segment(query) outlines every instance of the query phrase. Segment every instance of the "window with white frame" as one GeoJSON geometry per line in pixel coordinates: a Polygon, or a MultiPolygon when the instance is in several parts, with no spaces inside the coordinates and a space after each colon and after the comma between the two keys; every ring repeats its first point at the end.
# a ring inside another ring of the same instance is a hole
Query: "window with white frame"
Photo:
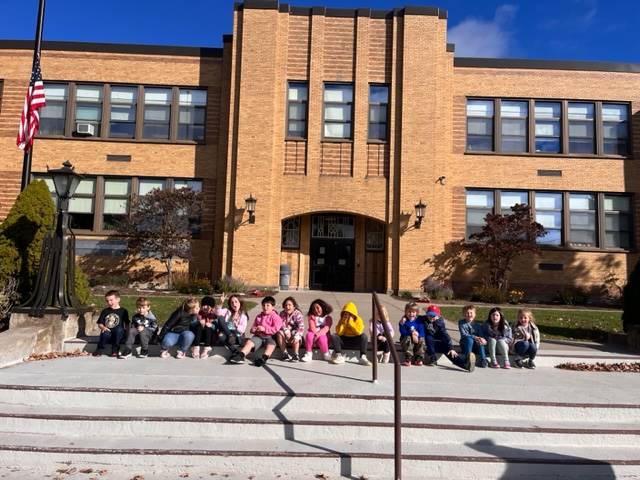
{"type": "Polygon", "coordinates": [[[190,140],[198,142],[204,142],[205,136],[205,123],[206,115],[207,93],[205,90],[188,89],[179,89],[178,140],[190,140]]]}
{"type": "Polygon", "coordinates": [[[528,101],[522,101],[502,100],[500,104],[501,130],[501,151],[511,153],[528,152],[528,101]]]}
{"type": "Polygon", "coordinates": [[[509,215],[513,213],[511,209],[514,205],[519,204],[528,204],[528,192],[524,191],[500,191],[500,213],[504,215],[509,215]]]}
{"type": "Polygon", "coordinates": [[[631,205],[631,199],[629,196],[617,195],[604,195],[604,244],[605,248],[610,248],[631,249],[632,245],[632,228],[631,205]]]}
{"type": "Polygon", "coordinates": [[[469,239],[472,234],[480,232],[485,224],[485,218],[487,214],[493,213],[494,203],[494,194],[493,190],[467,190],[466,195],[466,238],[469,239]]]}
{"type": "Polygon", "coordinates": [[[131,179],[111,178],[113,179],[105,179],[104,184],[103,222],[103,230],[115,230],[119,221],[128,214],[129,206],[131,179]]]}
{"type": "Polygon", "coordinates": [[[484,151],[488,152],[494,150],[494,137],[493,133],[494,115],[494,100],[469,99],[467,102],[467,151],[484,151]]]}
{"type": "Polygon", "coordinates": [[[595,142],[594,127],[595,123],[594,107],[594,103],[572,102],[568,102],[569,153],[591,154],[595,153],[595,142]]]}
{"type": "Polygon", "coordinates": [[[109,136],[115,138],[126,138],[131,139],[135,138],[136,130],[136,118],[138,87],[126,86],[112,86],[110,92],[110,113],[109,136]]]}
{"type": "Polygon", "coordinates": [[[541,153],[559,153],[562,151],[561,140],[561,103],[557,102],[535,101],[535,151],[541,153]]]}
{"type": "Polygon", "coordinates": [[[629,140],[628,107],[622,104],[603,103],[602,108],[603,134],[603,153],[609,155],[621,155],[623,156],[628,154],[629,140]]]}
{"type": "Polygon", "coordinates": [[[75,103],[76,109],[76,115],[75,117],[76,125],[73,130],[78,133],[87,134],[91,136],[100,136],[101,132],[102,116],[103,87],[96,85],[78,85],[76,89],[75,103]],[[93,127],[92,129],[83,127],[86,124],[93,127]]]}
{"type": "Polygon", "coordinates": [[[145,87],[144,94],[144,109],[143,138],[150,139],[170,139],[170,134],[171,106],[172,94],[172,90],[168,88],[155,88],[145,87]]]}
{"type": "Polygon", "coordinates": [[[324,89],[324,138],[329,139],[348,139],[352,138],[352,119],[353,97],[353,86],[349,84],[325,84],[324,89]]]}
{"type": "Polygon", "coordinates": [[[64,84],[55,84],[45,83],[45,90],[46,106],[40,112],[40,129],[39,134],[42,136],[61,136],[65,135],[66,114],[68,97],[68,86],[64,84]]]}
{"type": "Polygon", "coordinates": [[[303,139],[307,137],[307,118],[308,96],[308,86],[306,82],[288,81],[287,103],[287,138],[298,138],[303,139]]]}
{"type": "Polygon", "coordinates": [[[149,178],[147,179],[140,179],[138,182],[138,195],[143,196],[148,194],[154,190],[165,190],[165,179],[149,178]]]}
{"type": "Polygon", "coordinates": [[[382,141],[386,141],[388,134],[388,117],[389,89],[388,85],[369,85],[369,121],[368,136],[369,140],[382,141]]]}
{"type": "Polygon", "coordinates": [[[569,198],[569,211],[570,225],[568,242],[570,246],[593,247],[597,246],[596,227],[596,196],[591,193],[570,193],[569,198]]]}
{"type": "Polygon", "coordinates": [[[537,243],[545,245],[561,245],[563,240],[562,234],[563,216],[563,197],[562,193],[550,192],[536,192],[535,197],[535,220],[543,226],[547,234],[537,239],[537,243]]]}

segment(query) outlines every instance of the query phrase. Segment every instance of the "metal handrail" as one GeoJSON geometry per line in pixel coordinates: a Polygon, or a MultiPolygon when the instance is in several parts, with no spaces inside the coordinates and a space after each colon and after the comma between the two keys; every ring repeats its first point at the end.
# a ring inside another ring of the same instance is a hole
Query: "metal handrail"
{"type": "Polygon", "coordinates": [[[372,362],[372,382],[377,383],[377,325],[378,321],[382,324],[385,336],[389,345],[394,364],[394,452],[395,473],[394,479],[400,480],[402,475],[401,460],[401,433],[402,429],[401,412],[401,381],[400,358],[396,349],[393,338],[387,325],[388,319],[388,314],[380,302],[376,292],[372,292],[372,318],[370,322],[371,329],[373,357],[372,362]]]}

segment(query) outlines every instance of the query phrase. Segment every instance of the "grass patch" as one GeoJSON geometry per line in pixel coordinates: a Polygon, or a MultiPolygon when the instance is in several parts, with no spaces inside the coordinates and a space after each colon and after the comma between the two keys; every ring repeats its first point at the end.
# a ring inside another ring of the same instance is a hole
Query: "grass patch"
{"type": "MultiPolygon", "coordinates": [[[[186,295],[174,296],[170,295],[156,296],[144,295],[151,301],[151,310],[158,320],[159,325],[163,325],[168,319],[172,312],[181,305],[186,295]]],[[[135,312],[135,301],[140,295],[131,296],[129,295],[123,295],[121,298],[121,306],[127,309],[131,317],[135,312]]],[[[98,313],[105,305],[103,296],[92,295],[89,301],[95,305],[98,313]]],[[[255,306],[256,302],[245,300],[244,303],[247,311],[255,306]]]]}
{"type": "MultiPolygon", "coordinates": [[[[608,333],[618,333],[622,332],[621,312],[598,310],[576,310],[540,309],[532,308],[536,323],[540,330],[543,339],[560,339],[606,341],[608,333]]],[[[462,316],[461,307],[455,307],[441,306],[444,317],[456,323],[462,316]]],[[[517,317],[518,307],[500,307],[512,326],[517,317]]],[[[485,322],[491,307],[478,307],[477,314],[477,321],[485,322]]]]}

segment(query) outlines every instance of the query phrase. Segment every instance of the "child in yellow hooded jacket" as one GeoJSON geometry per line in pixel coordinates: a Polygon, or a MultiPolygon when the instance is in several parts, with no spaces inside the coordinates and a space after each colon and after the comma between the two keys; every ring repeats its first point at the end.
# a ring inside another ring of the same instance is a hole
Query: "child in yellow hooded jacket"
{"type": "Polygon", "coordinates": [[[366,355],[368,340],[365,330],[364,321],[359,315],[356,305],[352,302],[348,302],[342,309],[339,322],[336,326],[336,333],[331,335],[334,353],[330,362],[334,364],[341,364],[345,362],[345,358],[342,354],[342,348],[351,348],[360,350],[360,356],[359,363],[366,366],[371,364],[366,355]]]}

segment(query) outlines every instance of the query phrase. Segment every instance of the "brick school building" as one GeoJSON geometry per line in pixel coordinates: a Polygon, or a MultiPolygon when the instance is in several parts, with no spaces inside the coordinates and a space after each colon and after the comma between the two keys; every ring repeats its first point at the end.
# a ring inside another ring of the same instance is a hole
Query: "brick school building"
{"type": "MultiPolygon", "coordinates": [[[[195,240],[191,271],[217,278],[228,274],[258,286],[278,286],[281,264],[291,268],[291,288],[360,291],[419,290],[422,281],[447,262],[447,244],[479,230],[487,213],[506,211],[515,203],[528,203],[549,234],[542,238],[543,254],[518,261],[512,283],[530,293],[549,294],[570,284],[597,289],[612,278],[622,282],[637,260],[640,135],[640,65],[629,64],[466,58],[454,58],[454,45],[447,44],[447,12],[432,7],[408,7],[391,10],[304,8],[266,0],[247,0],[234,8],[233,34],[224,37],[222,49],[83,43],[45,42],[41,59],[47,99],[33,157],[33,178],[46,178],[47,166],[55,168],[68,159],[85,178],[72,201],[73,225],[83,266],[95,270],[123,267],[123,242],[112,238],[114,221],[127,213],[132,198],[156,188],[173,189],[188,186],[203,192],[205,208],[195,240]],[[255,223],[249,223],[245,199],[256,198],[255,223]],[[421,226],[416,226],[416,204],[426,205],[421,226]]],[[[15,136],[31,66],[32,42],[0,41],[0,218],[5,217],[19,191],[23,155],[15,146],[15,136]]],[[[454,289],[463,291],[480,280],[480,272],[457,269],[446,273],[454,289]]]]}

